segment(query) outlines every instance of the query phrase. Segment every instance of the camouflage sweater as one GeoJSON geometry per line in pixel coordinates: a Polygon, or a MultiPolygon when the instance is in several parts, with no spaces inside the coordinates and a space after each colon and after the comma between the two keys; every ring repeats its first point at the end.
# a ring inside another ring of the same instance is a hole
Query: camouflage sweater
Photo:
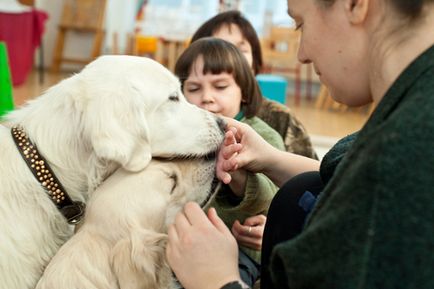
{"type": "Polygon", "coordinates": [[[264,98],[260,109],[257,116],[278,132],[282,137],[284,141],[286,151],[290,152],[311,158],[318,159],[317,155],[314,150],[310,138],[301,122],[295,117],[290,109],[286,106],[277,102],[270,100],[264,98]]]}

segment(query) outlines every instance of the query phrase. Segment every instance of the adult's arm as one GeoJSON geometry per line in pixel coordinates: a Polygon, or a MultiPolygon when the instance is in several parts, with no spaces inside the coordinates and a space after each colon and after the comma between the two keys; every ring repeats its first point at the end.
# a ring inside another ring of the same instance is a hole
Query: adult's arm
{"type": "Polygon", "coordinates": [[[225,183],[229,183],[231,180],[230,172],[242,168],[255,173],[262,172],[275,183],[279,187],[292,177],[304,172],[319,170],[319,161],[280,150],[275,148],[269,144],[249,126],[232,119],[224,118],[228,123],[224,141],[220,149],[217,166],[217,176],[225,183]]]}

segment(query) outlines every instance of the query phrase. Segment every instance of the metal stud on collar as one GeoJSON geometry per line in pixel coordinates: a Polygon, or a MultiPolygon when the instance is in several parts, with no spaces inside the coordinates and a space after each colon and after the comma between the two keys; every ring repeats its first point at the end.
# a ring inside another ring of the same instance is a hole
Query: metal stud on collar
{"type": "Polygon", "coordinates": [[[19,151],[32,173],[44,189],[49,197],[69,223],[74,225],[80,222],[84,214],[85,208],[85,204],[77,201],[72,201],[64,188],[51,169],[47,162],[39,152],[34,144],[30,140],[22,127],[18,126],[14,126],[11,130],[12,136],[19,151]]]}

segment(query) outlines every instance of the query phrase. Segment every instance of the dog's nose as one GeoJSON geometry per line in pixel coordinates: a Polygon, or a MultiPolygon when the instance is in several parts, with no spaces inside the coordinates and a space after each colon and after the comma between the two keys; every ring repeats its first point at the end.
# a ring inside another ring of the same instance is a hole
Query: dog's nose
{"type": "Polygon", "coordinates": [[[218,125],[222,132],[226,132],[225,131],[227,124],[222,118],[218,117],[217,116],[217,120],[216,120],[218,125]]]}

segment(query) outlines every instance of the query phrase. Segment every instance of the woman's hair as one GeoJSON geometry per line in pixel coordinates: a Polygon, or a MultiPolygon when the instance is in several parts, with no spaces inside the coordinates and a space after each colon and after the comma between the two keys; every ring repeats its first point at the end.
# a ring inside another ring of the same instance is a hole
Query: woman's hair
{"type": "Polygon", "coordinates": [[[192,37],[191,43],[201,38],[213,36],[218,30],[225,26],[226,26],[230,29],[231,24],[238,26],[243,36],[249,43],[252,49],[253,66],[253,70],[256,75],[261,71],[263,64],[262,54],[260,42],[257,34],[251,23],[238,11],[233,10],[218,14],[207,21],[201,25],[192,37]]]}
{"type": "Polygon", "coordinates": [[[423,9],[424,5],[431,2],[432,4],[434,1],[432,0],[389,0],[396,10],[402,15],[407,17],[411,19],[411,20],[419,18],[422,14],[423,9]]]}
{"type": "Polygon", "coordinates": [[[191,73],[197,59],[201,56],[204,64],[202,73],[205,74],[209,73],[214,74],[219,74],[223,72],[231,73],[236,83],[240,88],[242,97],[241,108],[245,117],[250,118],[255,116],[260,107],[262,97],[258,86],[254,76],[248,63],[244,56],[237,47],[228,42],[221,39],[210,37],[206,37],[193,42],[179,57],[175,66],[175,73],[181,81],[182,88],[184,88],[184,83],[191,73]]]}
{"type": "MultiPolygon", "coordinates": [[[[401,15],[411,20],[411,21],[419,18],[422,14],[424,5],[429,3],[433,3],[434,0],[384,0],[391,4],[395,9],[401,15]]],[[[326,7],[333,5],[337,0],[317,0],[318,2],[326,7]]]]}

